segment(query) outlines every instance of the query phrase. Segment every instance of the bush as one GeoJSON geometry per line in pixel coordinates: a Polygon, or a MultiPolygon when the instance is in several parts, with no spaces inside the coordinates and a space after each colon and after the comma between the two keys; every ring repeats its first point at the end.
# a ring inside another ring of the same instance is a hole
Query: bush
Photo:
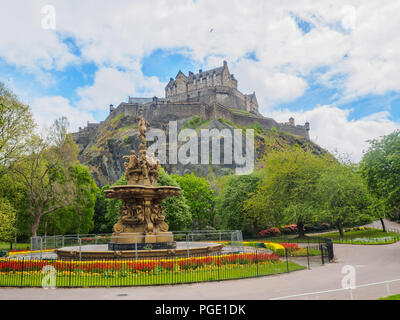
{"type": "Polygon", "coordinates": [[[295,224],[291,224],[293,225],[285,225],[280,227],[280,232],[284,234],[290,234],[297,233],[298,231],[297,225],[295,224]]]}
{"type": "Polygon", "coordinates": [[[314,232],[325,231],[330,229],[330,227],[329,223],[317,223],[310,225],[306,225],[305,227],[305,231],[308,232],[314,232]]]}
{"type": "Polygon", "coordinates": [[[257,234],[261,237],[267,237],[280,236],[281,234],[281,233],[279,229],[275,227],[271,227],[273,228],[269,228],[261,231],[257,234]]]}
{"type": "Polygon", "coordinates": [[[282,245],[278,243],[271,243],[267,242],[265,243],[264,244],[265,248],[266,248],[272,251],[279,256],[285,256],[285,247],[282,245]]]}

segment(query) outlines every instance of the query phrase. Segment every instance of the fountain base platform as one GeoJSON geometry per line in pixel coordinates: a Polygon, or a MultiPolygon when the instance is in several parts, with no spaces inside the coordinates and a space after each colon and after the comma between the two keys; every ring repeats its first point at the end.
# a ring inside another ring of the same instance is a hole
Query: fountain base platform
{"type": "Polygon", "coordinates": [[[121,259],[125,258],[129,259],[142,258],[159,257],[190,256],[200,256],[218,253],[222,253],[223,246],[222,244],[207,242],[176,242],[176,248],[172,249],[161,249],[129,250],[108,250],[108,244],[98,245],[87,245],[61,248],[54,251],[60,259],[85,260],[121,259]]]}

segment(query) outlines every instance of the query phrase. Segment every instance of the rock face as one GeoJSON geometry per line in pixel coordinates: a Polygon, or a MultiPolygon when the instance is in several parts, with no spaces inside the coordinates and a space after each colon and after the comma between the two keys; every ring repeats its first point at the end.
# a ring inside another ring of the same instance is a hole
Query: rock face
{"type": "MultiPolygon", "coordinates": [[[[138,154],[140,141],[137,123],[135,115],[113,111],[107,119],[99,124],[90,128],[90,134],[72,134],[80,149],[79,158],[81,163],[88,166],[94,178],[99,186],[115,183],[125,172],[123,157],[129,155],[132,149],[138,154]]],[[[166,146],[168,151],[168,122],[176,119],[178,133],[183,129],[193,129],[198,135],[199,147],[201,129],[216,129],[220,131],[225,129],[233,135],[233,129],[246,129],[253,128],[255,145],[254,155],[256,160],[261,159],[268,152],[275,149],[283,149],[295,144],[309,148],[319,154],[326,154],[325,150],[316,145],[306,138],[292,133],[279,131],[279,128],[263,129],[258,122],[254,121],[252,126],[244,126],[222,118],[214,119],[202,119],[200,114],[194,114],[190,117],[177,118],[175,114],[163,117],[148,117],[151,128],[165,130],[167,139],[166,146]]],[[[220,138],[220,153],[221,164],[200,164],[200,149],[198,164],[183,164],[179,162],[175,164],[160,164],[169,173],[185,174],[193,172],[199,175],[206,176],[211,174],[216,175],[223,175],[232,172],[239,166],[234,163],[230,164],[223,164],[224,158],[224,139],[220,138]]],[[[186,142],[178,142],[178,150],[182,145],[186,142]]],[[[246,154],[244,142],[242,154],[246,154]]],[[[79,133],[85,133],[86,128],[79,133]]],[[[212,153],[210,149],[210,158],[212,153]]]]}

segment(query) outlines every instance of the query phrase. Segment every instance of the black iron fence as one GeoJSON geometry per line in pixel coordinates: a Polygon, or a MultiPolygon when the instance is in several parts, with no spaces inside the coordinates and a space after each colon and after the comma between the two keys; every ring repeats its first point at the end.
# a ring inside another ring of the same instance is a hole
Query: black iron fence
{"type": "Polygon", "coordinates": [[[251,247],[246,247],[243,253],[233,253],[202,255],[192,255],[188,257],[159,257],[132,259],[121,259],[82,261],[70,259],[63,260],[57,259],[37,260],[26,257],[21,259],[0,259],[0,287],[113,287],[173,284],[177,284],[208,281],[216,281],[257,277],[290,272],[309,268],[325,263],[328,254],[325,247],[317,244],[311,244],[296,248],[288,246],[283,252],[251,247]]]}

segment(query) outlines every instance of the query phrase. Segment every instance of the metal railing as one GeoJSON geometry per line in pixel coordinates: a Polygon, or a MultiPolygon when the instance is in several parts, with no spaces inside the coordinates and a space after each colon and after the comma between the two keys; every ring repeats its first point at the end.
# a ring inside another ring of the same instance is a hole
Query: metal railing
{"type": "Polygon", "coordinates": [[[218,281],[232,279],[252,278],[307,269],[306,260],[298,261],[291,257],[287,249],[282,257],[259,249],[251,252],[202,255],[192,255],[188,257],[159,257],[132,259],[97,260],[93,261],[79,261],[72,259],[54,259],[48,260],[22,259],[18,260],[6,259],[0,259],[0,287],[43,287],[52,276],[56,287],[94,287],[166,285],[208,281],[218,281]]]}

